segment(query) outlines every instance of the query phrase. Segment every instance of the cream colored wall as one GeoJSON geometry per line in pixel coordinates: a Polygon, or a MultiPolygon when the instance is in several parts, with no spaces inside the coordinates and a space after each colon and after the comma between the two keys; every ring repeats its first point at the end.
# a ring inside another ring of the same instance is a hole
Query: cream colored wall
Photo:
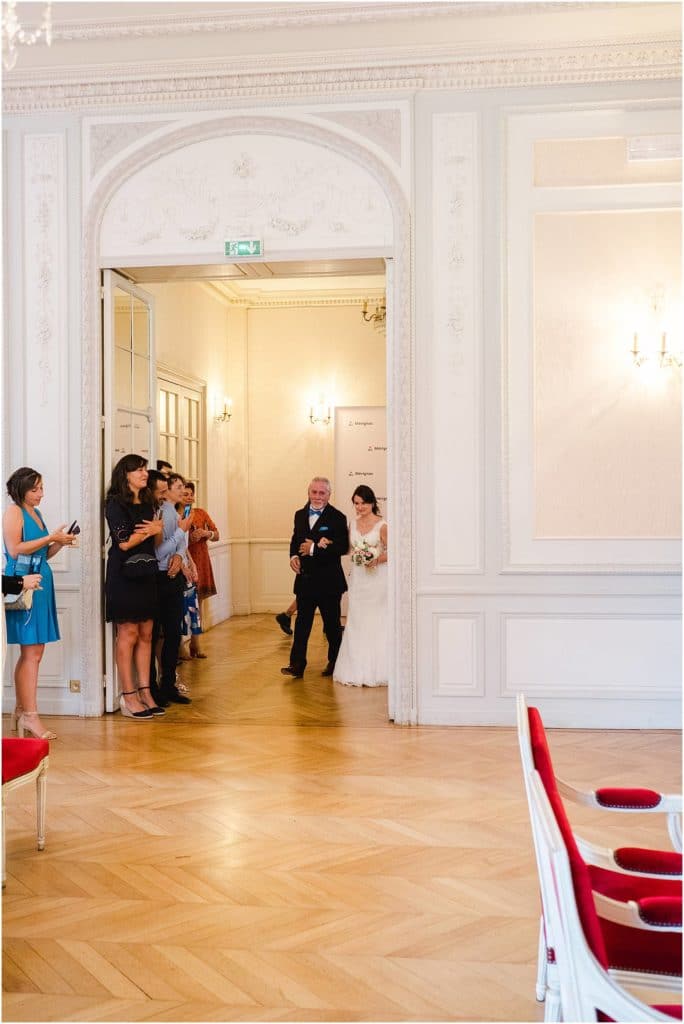
{"type": "MultiPolygon", "coordinates": [[[[311,424],[308,405],[322,393],[331,399],[333,405],[384,405],[386,393],[385,372],[385,337],[363,322],[358,306],[249,310],[249,331],[250,440],[249,447],[250,507],[250,533],[254,536],[278,537],[291,534],[293,511],[305,504],[308,482],[314,474],[334,476],[334,431],[331,425],[311,424]]],[[[333,503],[347,513],[350,509],[351,494],[341,484],[334,489],[333,503]]]]}
{"type": "Polygon", "coordinates": [[[207,434],[205,480],[199,496],[200,503],[211,515],[219,530],[221,540],[210,547],[218,594],[209,601],[205,609],[205,626],[212,625],[230,616],[232,607],[229,503],[230,481],[229,458],[229,429],[232,423],[217,423],[214,418],[215,405],[225,395],[230,395],[230,343],[232,337],[239,348],[239,324],[225,301],[204,284],[174,282],[144,286],[155,298],[155,327],[157,363],[179,375],[195,378],[206,385],[206,430],[207,434]]]}
{"type": "MultiPolygon", "coordinates": [[[[385,337],[361,320],[359,305],[349,306],[306,306],[250,309],[247,315],[247,345],[230,345],[231,379],[236,397],[231,425],[231,466],[235,473],[235,486],[231,486],[233,578],[233,612],[279,611],[291,601],[292,581],[288,552],[294,511],[304,504],[309,480],[316,474],[334,477],[334,427],[309,422],[309,404],[324,393],[334,405],[385,405],[386,399],[385,337]]],[[[333,503],[349,514],[351,495],[341,488],[333,492],[333,503]]]]}
{"type": "MultiPolygon", "coordinates": [[[[207,382],[207,506],[221,531],[221,544],[213,546],[214,570],[224,549],[227,578],[216,582],[225,600],[220,608],[211,607],[213,623],[231,614],[247,614],[252,611],[277,611],[290,602],[292,585],[288,548],[294,510],[304,504],[309,479],[315,474],[334,476],[334,427],[309,422],[309,404],[325,393],[333,405],[384,405],[386,401],[385,337],[361,320],[359,305],[250,308],[226,305],[205,286],[193,282],[147,286],[155,299],[158,362],[180,374],[187,374],[207,382]],[[219,424],[213,418],[213,401],[225,395],[233,400],[231,421],[219,424]]],[[[342,490],[333,493],[333,502],[349,514],[351,495],[342,490]]]]}
{"type": "Polygon", "coordinates": [[[676,210],[541,214],[535,220],[535,461],[536,533],[538,537],[664,538],[679,537],[681,520],[681,375],[677,370],[656,365],[661,330],[667,330],[671,345],[682,347],[676,317],[681,275],[681,216],[676,210]],[[639,329],[642,347],[646,347],[651,326],[656,350],[644,366],[634,367],[630,354],[633,332],[639,329]],[[664,290],[659,324],[648,324],[650,295],[656,287],[664,290]]]}

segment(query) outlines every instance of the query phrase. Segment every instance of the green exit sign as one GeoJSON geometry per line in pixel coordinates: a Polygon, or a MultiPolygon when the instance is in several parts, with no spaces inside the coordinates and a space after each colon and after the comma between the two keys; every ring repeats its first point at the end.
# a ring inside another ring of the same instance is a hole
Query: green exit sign
{"type": "Polygon", "coordinates": [[[225,257],[231,258],[240,257],[259,257],[263,256],[263,249],[262,240],[258,239],[239,239],[235,240],[227,240],[224,244],[224,251],[225,257]]]}

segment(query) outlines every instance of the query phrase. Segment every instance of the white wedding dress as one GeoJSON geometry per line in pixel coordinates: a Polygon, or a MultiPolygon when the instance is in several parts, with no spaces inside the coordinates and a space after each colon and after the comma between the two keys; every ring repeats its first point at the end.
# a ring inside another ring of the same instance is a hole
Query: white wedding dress
{"type": "MultiPolygon", "coordinates": [[[[333,674],[333,680],[347,685],[362,686],[386,686],[388,679],[388,661],[387,562],[382,563],[371,569],[352,563],[349,581],[348,612],[344,634],[333,674]]],[[[350,537],[352,547],[365,541],[382,553],[386,552],[379,535],[384,522],[381,518],[367,534],[360,534],[355,523],[351,526],[350,537]]]]}

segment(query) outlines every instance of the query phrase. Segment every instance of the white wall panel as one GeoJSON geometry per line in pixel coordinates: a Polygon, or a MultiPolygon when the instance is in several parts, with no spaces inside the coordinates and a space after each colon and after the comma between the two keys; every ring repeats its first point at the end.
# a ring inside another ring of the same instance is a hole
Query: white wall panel
{"type": "Polygon", "coordinates": [[[681,662],[681,627],[676,615],[660,615],[572,614],[559,612],[544,614],[504,614],[501,619],[502,632],[502,696],[514,696],[519,691],[538,697],[561,697],[584,700],[629,699],[642,701],[675,700],[679,697],[681,682],[678,667],[681,662]]]}
{"type": "Polygon", "coordinates": [[[436,614],[433,619],[433,648],[437,654],[437,670],[433,676],[432,695],[436,697],[447,696],[484,696],[484,643],[483,630],[484,620],[481,614],[452,614],[436,614]]]}
{"type": "Polygon", "coordinates": [[[432,455],[434,493],[432,508],[434,556],[433,573],[477,573],[482,571],[482,550],[481,531],[483,515],[481,480],[483,426],[482,420],[480,307],[481,285],[480,260],[478,119],[474,113],[433,114],[432,180],[432,286],[433,348],[431,353],[432,455]]]}
{"type": "MultiPolygon", "coordinates": [[[[68,393],[68,310],[67,174],[66,137],[64,133],[27,134],[23,139],[24,327],[21,349],[23,389],[21,407],[17,409],[23,423],[23,464],[31,466],[44,475],[45,497],[41,505],[41,512],[49,530],[75,517],[69,508],[70,479],[69,406],[63,399],[68,393]]],[[[52,570],[58,575],[67,571],[74,554],[63,549],[51,562],[52,570]]]]}
{"type": "Polygon", "coordinates": [[[204,627],[208,629],[231,616],[232,598],[231,549],[228,543],[222,541],[218,543],[210,545],[209,549],[213,572],[217,590],[217,594],[205,601],[203,606],[205,615],[204,627]]]}

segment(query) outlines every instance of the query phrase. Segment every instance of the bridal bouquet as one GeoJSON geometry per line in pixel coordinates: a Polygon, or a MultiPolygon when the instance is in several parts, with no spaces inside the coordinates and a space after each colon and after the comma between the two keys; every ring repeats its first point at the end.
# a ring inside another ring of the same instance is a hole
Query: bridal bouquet
{"type": "Polygon", "coordinates": [[[354,565],[367,567],[379,554],[378,548],[368,544],[365,540],[360,543],[356,543],[353,547],[351,553],[351,560],[354,565]]]}

